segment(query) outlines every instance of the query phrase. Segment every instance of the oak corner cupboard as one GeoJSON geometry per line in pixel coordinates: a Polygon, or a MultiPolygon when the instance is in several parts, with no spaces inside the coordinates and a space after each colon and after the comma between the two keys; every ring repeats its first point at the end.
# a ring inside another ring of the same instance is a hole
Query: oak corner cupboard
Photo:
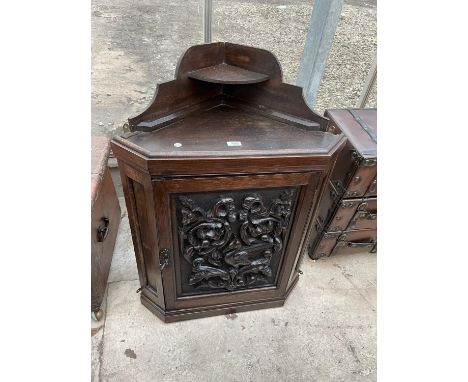
{"type": "Polygon", "coordinates": [[[159,85],[152,102],[141,114],[129,119],[130,132],[113,139],[112,148],[119,165],[135,250],[141,288],[141,302],[161,319],[168,322],[257,309],[281,306],[298,280],[300,261],[307,247],[311,226],[321,194],[337,155],[347,141],[342,133],[326,132],[328,120],[309,109],[303,100],[302,88],[283,83],[281,68],[275,56],[266,50],[223,42],[194,46],[188,49],[179,61],[175,79],[159,85]]]}

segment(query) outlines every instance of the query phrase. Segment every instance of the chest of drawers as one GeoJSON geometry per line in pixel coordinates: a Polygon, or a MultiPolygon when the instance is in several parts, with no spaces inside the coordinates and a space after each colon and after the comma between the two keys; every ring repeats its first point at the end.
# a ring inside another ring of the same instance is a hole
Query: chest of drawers
{"type": "Polygon", "coordinates": [[[104,315],[101,306],[104,297],[119,225],[121,212],[118,199],[107,163],[109,152],[110,143],[108,138],[92,136],[92,167],[91,180],[92,184],[91,197],[91,310],[98,321],[104,315]]]}
{"type": "Polygon", "coordinates": [[[346,145],[339,155],[320,203],[319,211],[311,237],[309,249],[309,256],[314,259],[339,253],[353,253],[366,251],[375,252],[377,247],[377,134],[376,109],[338,109],[326,111],[325,116],[329,118],[329,124],[327,130],[334,133],[339,132],[345,134],[348,140],[346,145]]]}

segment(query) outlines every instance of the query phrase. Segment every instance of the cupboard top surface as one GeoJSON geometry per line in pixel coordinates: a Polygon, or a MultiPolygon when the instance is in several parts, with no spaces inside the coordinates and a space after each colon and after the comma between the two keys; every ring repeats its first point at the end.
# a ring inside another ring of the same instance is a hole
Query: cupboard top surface
{"type": "Polygon", "coordinates": [[[341,136],[321,131],[315,131],[283,122],[266,116],[227,105],[219,105],[210,109],[191,114],[184,118],[152,132],[137,132],[124,139],[118,139],[132,149],[149,157],[229,156],[298,155],[328,154],[341,140],[341,136]]]}

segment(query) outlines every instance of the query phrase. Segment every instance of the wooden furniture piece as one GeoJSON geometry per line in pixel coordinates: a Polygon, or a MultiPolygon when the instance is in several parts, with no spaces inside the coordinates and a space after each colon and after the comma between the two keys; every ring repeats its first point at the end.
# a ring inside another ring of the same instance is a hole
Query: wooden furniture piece
{"type": "Polygon", "coordinates": [[[347,136],[348,140],[346,146],[340,153],[320,205],[319,212],[311,238],[309,250],[309,256],[313,259],[340,253],[376,252],[377,248],[377,152],[376,148],[377,140],[377,109],[337,109],[326,111],[325,116],[330,118],[329,125],[327,130],[334,133],[341,132],[347,136]]]}
{"type": "Polygon", "coordinates": [[[128,211],[140,280],[142,303],[162,320],[168,322],[255,309],[281,306],[298,280],[300,254],[304,253],[312,217],[323,186],[328,179],[329,171],[345,141],[343,134],[326,132],[327,120],[311,111],[304,102],[301,88],[283,83],[280,65],[269,51],[227,43],[213,43],[189,48],[178,63],[175,80],[159,85],[153,100],[144,112],[129,120],[130,133],[112,140],[112,149],[118,161],[128,211]]]}
{"type": "Polygon", "coordinates": [[[103,314],[101,307],[102,302],[105,292],[108,277],[121,214],[119,203],[110,172],[107,166],[107,162],[110,146],[110,140],[105,137],[92,136],[92,156],[91,179],[92,184],[91,195],[91,309],[95,319],[100,320],[103,314]]]}

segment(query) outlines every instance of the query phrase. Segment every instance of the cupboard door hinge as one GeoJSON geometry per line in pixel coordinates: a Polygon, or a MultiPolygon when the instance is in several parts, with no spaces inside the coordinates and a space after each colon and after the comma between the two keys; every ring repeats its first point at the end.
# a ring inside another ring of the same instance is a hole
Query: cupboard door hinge
{"type": "Polygon", "coordinates": [[[161,271],[163,271],[165,267],[170,265],[170,257],[169,255],[170,253],[168,249],[162,249],[160,252],[159,258],[160,260],[160,267],[161,271]]]}

